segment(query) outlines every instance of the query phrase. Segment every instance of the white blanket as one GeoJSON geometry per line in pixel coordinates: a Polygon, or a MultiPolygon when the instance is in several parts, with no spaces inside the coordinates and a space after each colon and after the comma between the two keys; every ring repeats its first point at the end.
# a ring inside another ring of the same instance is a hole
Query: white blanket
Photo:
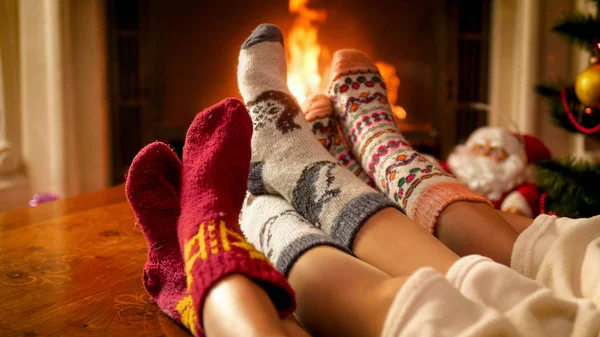
{"type": "Polygon", "coordinates": [[[589,218],[580,219],[558,218],[554,216],[540,215],[535,220],[517,239],[513,249],[511,267],[526,276],[536,280],[553,291],[558,296],[590,299],[600,307],[600,216],[589,218]]]}
{"type": "Polygon", "coordinates": [[[600,336],[600,294],[600,217],[577,220],[544,216],[537,217],[531,226],[519,236],[513,250],[511,269],[480,256],[470,256],[462,258],[454,264],[445,277],[431,268],[422,268],[410,277],[398,293],[389,311],[382,333],[382,337],[419,336],[541,336],[600,336]]]}

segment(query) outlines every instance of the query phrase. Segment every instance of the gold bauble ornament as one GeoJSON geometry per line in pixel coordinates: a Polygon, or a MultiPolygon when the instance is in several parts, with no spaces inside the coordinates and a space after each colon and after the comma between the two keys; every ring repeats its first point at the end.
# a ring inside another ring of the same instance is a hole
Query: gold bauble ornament
{"type": "Polygon", "coordinates": [[[591,107],[596,107],[600,108],[600,64],[593,64],[578,74],[575,85],[575,92],[580,102],[586,106],[591,107]]]}

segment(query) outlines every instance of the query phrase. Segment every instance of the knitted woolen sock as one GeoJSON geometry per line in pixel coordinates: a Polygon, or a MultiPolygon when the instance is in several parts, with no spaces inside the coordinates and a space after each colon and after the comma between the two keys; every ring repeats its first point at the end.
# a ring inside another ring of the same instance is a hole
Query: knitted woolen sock
{"type": "Polygon", "coordinates": [[[177,322],[185,325],[195,334],[194,325],[197,320],[197,315],[191,304],[191,297],[187,291],[186,276],[184,270],[184,265],[179,246],[176,227],[177,219],[179,215],[179,194],[181,163],[172,150],[164,143],[155,142],[144,147],[135,157],[128,172],[126,184],[126,196],[146,240],[148,248],[148,257],[143,274],[143,285],[155,303],[170,317],[177,322]]]}
{"type": "MultiPolygon", "coordinates": [[[[333,107],[329,98],[323,94],[315,94],[307,97],[303,104],[302,108],[305,117],[313,133],[317,139],[338,162],[338,163],[352,172],[360,179],[369,185],[375,187],[373,180],[368,176],[354,156],[351,149],[345,143],[340,136],[340,130],[333,112],[333,107]]],[[[388,115],[381,114],[384,119],[388,115]]]]}
{"type": "Polygon", "coordinates": [[[198,114],[188,130],[184,147],[183,164],[181,183],[181,213],[177,226],[179,240],[184,259],[187,278],[187,285],[193,300],[193,305],[199,314],[195,330],[202,332],[202,308],[210,287],[219,280],[231,274],[241,274],[255,281],[264,288],[282,317],[293,312],[295,305],[293,292],[282,274],[275,270],[267,258],[246,241],[239,228],[238,218],[245,195],[250,161],[250,141],[252,133],[252,123],[243,104],[235,99],[226,99],[198,114]]]}
{"type": "Polygon", "coordinates": [[[256,197],[248,192],[240,218],[241,228],[248,241],[267,256],[274,264],[276,268],[287,277],[292,267],[299,257],[307,251],[315,247],[324,245],[334,247],[346,252],[352,254],[335,239],[316,228],[299,214],[292,205],[280,196],[267,194],[256,197]]]}
{"type": "Polygon", "coordinates": [[[470,190],[457,180],[438,168],[419,153],[414,151],[398,130],[393,120],[391,107],[387,100],[385,84],[373,62],[366,55],[356,50],[347,49],[336,52],[333,56],[330,85],[328,91],[341,124],[342,130],[354,153],[369,176],[373,178],[377,187],[400,206],[407,216],[433,233],[440,212],[453,202],[460,201],[489,202],[486,198],[470,190]]]}
{"type": "Polygon", "coordinates": [[[362,182],[350,172],[337,164],[336,160],[322,147],[310,130],[298,104],[289,91],[286,84],[286,64],[281,31],[276,26],[265,24],[257,27],[243,45],[239,56],[238,75],[238,86],[248,107],[254,126],[254,133],[252,139],[252,161],[248,189],[253,195],[270,194],[278,194],[285,198],[303,217],[350,249],[355,235],[366,220],[377,211],[387,207],[397,207],[394,203],[362,182]]]}

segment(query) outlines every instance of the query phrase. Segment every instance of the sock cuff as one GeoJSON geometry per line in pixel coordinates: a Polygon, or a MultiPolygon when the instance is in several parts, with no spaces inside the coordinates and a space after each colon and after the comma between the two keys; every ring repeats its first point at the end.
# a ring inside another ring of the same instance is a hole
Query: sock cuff
{"type": "Polygon", "coordinates": [[[413,208],[413,214],[409,216],[411,219],[431,233],[434,233],[438,217],[443,210],[454,202],[463,201],[485,203],[492,207],[492,203],[486,198],[461,184],[452,182],[445,182],[443,183],[433,184],[426,189],[415,201],[413,208]]]}
{"type": "Polygon", "coordinates": [[[266,260],[248,258],[244,253],[237,250],[232,250],[222,254],[214,255],[201,265],[202,271],[194,274],[195,277],[191,285],[190,291],[194,300],[194,306],[199,312],[197,324],[198,331],[203,331],[203,307],[207,296],[212,288],[217,282],[226,277],[235,274],[243,275],[257,284],[267,293],[279,314],[281,319],[291,314],[295,311],[295,298],[294,293],[284,276],[280,273],[266,260]]]}
{"type": "Polygon", "coordinates": [[[331,232],[333,237],[349,250],[352,250],[354,238],[362,226],[372,215],[381,210],[388,207],[395,208],[403,212],[401,208],[395,203],[382,194],[374,192],[360,195],[345,205],[345,206],[338,215],[335,221],[331,232]]]}
{"type": "Polygon", "coordinates": [[[270,298],[282,318],[292,313],[295,309],[295,300],[294,293],[284,276],[275,269],[265,255],[256,250],[253,245],[247,242],[243,236],[227,227],[224,221],[212,221],[204,221],[200,226],[197,234],[185,243],[184,250],[185,267],[189,290],[194,300],[194,307],[198,312],[197,331],[202,331],[202,312],[205,300],[211,288],[220,280],[232,274],[239,274],[247,277],[263,288],[270,298]]]}
{"type": "Polygon", "coordinates": [[[323,235],[315,234],[311,234],[299,237],[286,246],[276,264],[276,268],[287,277],[292,268],[296,262],[303,254],[312,249],[321,246],[329,246],[340,250],[350,255],[354,256],[354,254],[348,249],[340,244],[334,239],[323,233],[323,235]]]}

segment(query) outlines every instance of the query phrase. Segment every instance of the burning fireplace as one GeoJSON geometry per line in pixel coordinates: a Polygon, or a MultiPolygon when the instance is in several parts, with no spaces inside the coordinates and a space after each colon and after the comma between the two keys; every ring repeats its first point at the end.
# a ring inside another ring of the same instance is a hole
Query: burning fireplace
{"type": "Polygon", "coordinates": [[[236,68],[239,46],[256,25],[266,22],[274,23],[283,29],[288,57],[288,86],[299,101],[312,92],[322,91],[327,84],[329,62],[334,51],[343,48],[356,48],[364,51],[375,61],[388,85],[388,96],[393,105],[398,125],[408,139],[423,150],[442,158],[459,141],[476,128],[487,123],[487,92],[490,0],[387,0],[368,3],[358,0],[314,0],[262,1],[226,0],[214,2],[191,0],[166,1],[158,0],[108,0],[109,56],[113,166],[113,182],[120,182],[132,158],[143,145],[155,140],[168,142],[177,149],[181,147],[187,127],[197,112],[226,97],[239,97],[236,80],[236,68]]]}

